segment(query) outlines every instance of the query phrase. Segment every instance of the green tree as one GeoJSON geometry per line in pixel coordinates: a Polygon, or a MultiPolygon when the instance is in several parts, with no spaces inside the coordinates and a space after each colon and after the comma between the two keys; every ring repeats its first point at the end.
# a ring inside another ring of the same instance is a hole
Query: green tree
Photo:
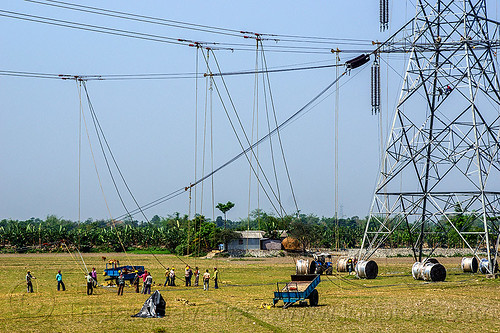
{"type": "Polygon", "coordinates": [[[300,219],[296,219],[291,222],[289,232],[290,236],[297,239],[301,243],[304,253],[308,247],[320,237],[318,233],[319,229],[314,226],[318,225],[314,222],[315,219],[310,216],[301,215],[300,219]]]}
{"type": "Polygon", "coordinates": [[[266,232],[266,237],[273,239],[279,239],[281,231],[288,231],[290,227],[290,224],[292,220],[292,216],[286,216],[279,218],[269,215],[265,213],[260,213],[261,229],[266,232]]]}
{"type": "Polygon", "coordinates": [[[235,204],[229,201],[226,204],[220,203],[217,204],[216,208],[220,210],[224,215],[224,229],[226,229],[226,224],[227,220],[226,213],[235,206],[235,204]]]}

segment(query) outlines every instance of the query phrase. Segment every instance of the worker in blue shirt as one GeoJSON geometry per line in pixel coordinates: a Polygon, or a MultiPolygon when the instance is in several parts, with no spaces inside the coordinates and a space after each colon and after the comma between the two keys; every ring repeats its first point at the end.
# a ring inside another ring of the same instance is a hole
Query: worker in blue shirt
{"type": "Polygon", "coordinates": [[[59,269],[57,276],[56,274],[57,286],[57,290],[60,291],[61,286],[62,288],[62,290],[65,291],[65,285],[62,279],[61,269],[60,271],[59,269]]]}

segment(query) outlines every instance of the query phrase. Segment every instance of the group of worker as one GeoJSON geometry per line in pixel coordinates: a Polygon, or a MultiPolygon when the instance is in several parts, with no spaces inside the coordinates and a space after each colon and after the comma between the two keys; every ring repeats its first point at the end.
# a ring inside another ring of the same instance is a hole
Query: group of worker
{"type": "Polygon", "coordinates": [[[447,86],[443,88],[439,87],[438,86],[437,92],[438,90],[438,99],[442,97],[441,96],[443,95],[444,92],[445,95],[449,95],[451,93],[452,89],[449,84],[448,86],[447,84],[447,86]]]}
{"type": "MultiPolygon", "coordinates": [[[[140,280],[142,279],[143,285],[141,292],[143,294],[151,294],[151,287],[153,283],[153,279],[150,273],[146,270],[141,274],[136,270],[132,284],[135,288],[135,292],[139,293],[140,280]]],[[[200,271],[197,266],[193,271],[187,264],[184,271],[185,282],[185,286],[189,288],[192,284],[191,281],[194,274],[195,278],[194,283],[194,287],[199,286],[200,271]]],[[[98,285],[97,280],[97,273],[94,266],[92,270],[85,275],[87,286],[87,295],[92,295],[94,288],[98,285]]],[[[165,273],[166,279],[164,286],[175,286],[175,267],[167,268],[165,273]]],[[[125,277],[121,270],[117,279],[118,295],[123,295],[123,291],[125,284],[125,277]]],[[[65,291],[66,289],[63,280],[61,270],[58,270],[56,277],[58,291],[65,291]]],[[[28,269],[26,276],[27,290],[28,293],[33,293],[32,279],[36,279],[28,269]]],[[[209,283],[211,276],[207,268],[202,277],[203,281],[203,288],[206,292],[209,288],[209,283]]],[[[214,266],[212,278],[214,282],[214,288],[218,290],[219,271],[214,266]]]]}
{"type": "MultiPolygon", "coordinates": [[[[192,287],[192,278],[194,275],[194,285],[195,287],[199,286],[200,271],[197,265],[193,270],[190,266],[186,264],[184,271],[185,287],[192,287]]],[[[167,267],[165,272],[165,276],[166,280],[163,286],[176,286],[175,282],[176,274],[174,267],[171,268],[167,267]]],[[[203,280],[204,290],[208,290],[210,277],[209,269],[206,269],[206,272],[202,275],[203,280]]],[[[213,279],[214,281],[214,288],[218,290],[218,281],[219,275],[218,271],[216,267],[214,267],[213,279]]]]}
{"type": "MultiPolygon", "coordinates": [[[[136,294],[137,293],[139,293],[140,280],[142,279],[143,285],[141,292],[143,294],[151,294],[151,287],[153,283],[153,279],[150,273],[146,269],[141,275],[136,269],[135,274],[135,275],[132,281],[132,285],[134,286],[136,294]]],[[[120,272],[120,275],[118,281],[118,285],[119,289],[118,291],[118,295],[123,295],[123,288],[125,284],[125,280],[122,272],[120,272]]]]}
{"type": "MultiPolygon", "coordinates": [[[[211,277],[208,269],[206,269],[206,271],[203,275],[203,287],[204,291],[208,291],[209,287],[209,282],[211,277]]],[[[217,269],[217,267],[214,267],[213,277],[212,278],[214,281],[214,289],[218,289],[218,286],[219,272],[217,269]]]]}
{"type": "Polygon", "coordinates": [[[87,295],[92,295],[93,293],[93,289],[98,286],[97,279],[97,273],[95,269],[95,267],[94,266],[91,272],[90,272],[85,276],[87,284],[87,295]]]}
{"type": "MultiPolygon", "coordinates": [[[[93,293],[93,289],[97,286],[97,273],[94,266],[92,271],[88,272],[85,276],[87,283],[87,295],[91,295],[93,293]]],[[[61,270],[58,270],[56,275],[57,287],[57,291],[66,291],[65,285],[62,276],[61,270]]],[[[28,270],[26,275],[27,291],[29,293],[33,293],[33,289],[32,280],[37,278],[32,275],[30,270],[28,270]]]]}
{"type": "Polygon", "coordinates": [[[355,267],[357,263],[357,258],[348,258],[347,263],[347,268],[349,275],[354,272],[355,274],[355,267]]]}

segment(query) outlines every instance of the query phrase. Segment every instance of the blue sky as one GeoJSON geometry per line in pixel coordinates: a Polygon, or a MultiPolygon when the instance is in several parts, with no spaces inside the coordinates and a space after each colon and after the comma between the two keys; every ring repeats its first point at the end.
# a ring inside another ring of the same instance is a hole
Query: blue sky
{"type": "MultiPolygon", "coordinates": [[[[83,106],[105,200],[101,192],[84,126],[82,126],[79,191],[79,99],[76,81],[0,76],[0,218],[24,219],[52,214],[69,219],[107,218],[120,216],[125,212],[110,179],[91,124],[88,108],[83,106]]],[[[204,132],[210,133],[210,126],[204,129],[206,79],[198,79],[198,94],[196,99],[195,78],[160,80],[88,81],[87,86],[93,106],[119,166],[137,201],[142,205],[190,184],[195,177],[195,109],[198,113],[197,178],[202,176],[204,132]]],[[[285,2],[281,1],[223,2],[197,1],[110,1],[73,1],[85,5],[185,22],[253,32],[351,39],[347,45],[335,41],[321,46],[350,50],[355,48],[353,39],[384,40],[415,12],[412,2],[392,1],[390,31],[379,32],[378,1],[285,2]]],[[[192,73],[196,71],[196,48],[108,35],[0,17],[1,38],[0,70],[78,75],[97,74],[192,73]]],[[[404,68],[404,57],[385,57],[382,63],[382,122],[370,112],[370,63],[340,80],[339,119],[339,202],[343,216],[364,216],[368,213],[378,172],[380,149],[380,126],[385,136],[388,113],[392,117],[404,68]],[[389,70],[384,62],[391,62],[389,70]]],[[[300,212],[332,217],[334,211],[334,157],[335,93],[331,95],[281,132],[283,147],[300,212]]],[[[3,1],[0,10],[28,14],[190,40],[253,44],[252,40],[137,22],[79,12],[18,0],[3,1]]],[[[250,210],[260,208],[268,212],[274,211],[262,191],[258,191],[246,160],[242,158],[214,175],[214,203],[231,201],[236,204],[227,217],[232,219],[245,218],[250,210]]],[[[270,78],[278,122],[284,121],[335,79],[335,68],[271,74],[270,78]]],[[[215,91],[213,95],[213,162],[215,168],[242,152],[215,91]]],[[[227,77],[226,84],[246,131],[251,134],[255,79],[253,75],[227,77]]],[[[334,64],[334,54],[306,54],[265,52],[268,67],[334,64]]],[[[215,50],[215,54],[223,72],[250,70],[255,67],[255,51],[239,51],[215,50]]],[[[191,197],[191,213],[202,213],[212,218],[212,181],[197,186],[191,197]]],[[[146,211],[148,217],[190,211],[188,192],[146,211]]],[[[290,214],[295,208],[282,161],[276,153],[276,165],[283,207],[290,214]]],[[[274,182],[269,142],[259,146],[259,158],[268,177],[274,182]]],[[[262,89],[259,93],[259,138],[268,131],[262,89]]],[[[211,170],[210,138],[206,135],[205,174],[211,170]]],[[[136,208],[133,201],[119,185],[128,209],[136,208]]],[[[343,62],[360,54],[344,52],[340,54],[343,62]]],[[[275,41],[264,41],[265,48],[283,44],[275,41]]],[[[199,53],[199,73],[207,72],[199,53]]],[[[491,17],[497,17],[497,5],[490,12],[491,17]]],[[[278,142],[273,139],[274,151],[278,150],[278,142]]]]}

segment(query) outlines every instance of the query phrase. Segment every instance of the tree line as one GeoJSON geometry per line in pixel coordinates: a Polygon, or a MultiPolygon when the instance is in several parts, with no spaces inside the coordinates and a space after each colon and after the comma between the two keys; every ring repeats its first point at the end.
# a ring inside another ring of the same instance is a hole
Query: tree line
{"type": "MultiPolygon", "coordinates": [[[[3,251],[21,252],[28,251],[63,251],[65,246],[76,248],[83,252],[103,252],[108,251],[117,252],[146,249],[151,250],[160,250],[181,255],[189,254],[202,255],[238,237],[236,230],[263,230],[267,238],[278,239],[286,232],[290,236],[298,239],[304,248],[354,248],[360,246],[368,218],[353,217],[336,219],[332,217],[319,217],[312,214],[306,215],[277,217],[260,210],[254,210],[248,218],[233,221],[218,216],[214,222],[200,214],[190,220],[187,215],[174,214],[163,217],[156,215],[147,223],[131,219],[121,221],[99,220],[90,219],[83,222],[77,222],[50,215],[45,219],[33,218],[23,221],[8,219],[0,220],[0,246],[3,251]]],[[[427,246],[464,247],[464,242],[455,231],[433,233],[439,226],[429,226],[426,238],[427,246]]],[[[412,247],[406,224],[402,224],[387,238],[383,245],[387,247],[412,247]]],[[[480,221],[473,221],[465,214],[458,212],[453,218],[457,226],[468,231],[480,231],[480,221]]],[[[466,241],[475,244],[477,235],[469,234],[466,241]]]]}

